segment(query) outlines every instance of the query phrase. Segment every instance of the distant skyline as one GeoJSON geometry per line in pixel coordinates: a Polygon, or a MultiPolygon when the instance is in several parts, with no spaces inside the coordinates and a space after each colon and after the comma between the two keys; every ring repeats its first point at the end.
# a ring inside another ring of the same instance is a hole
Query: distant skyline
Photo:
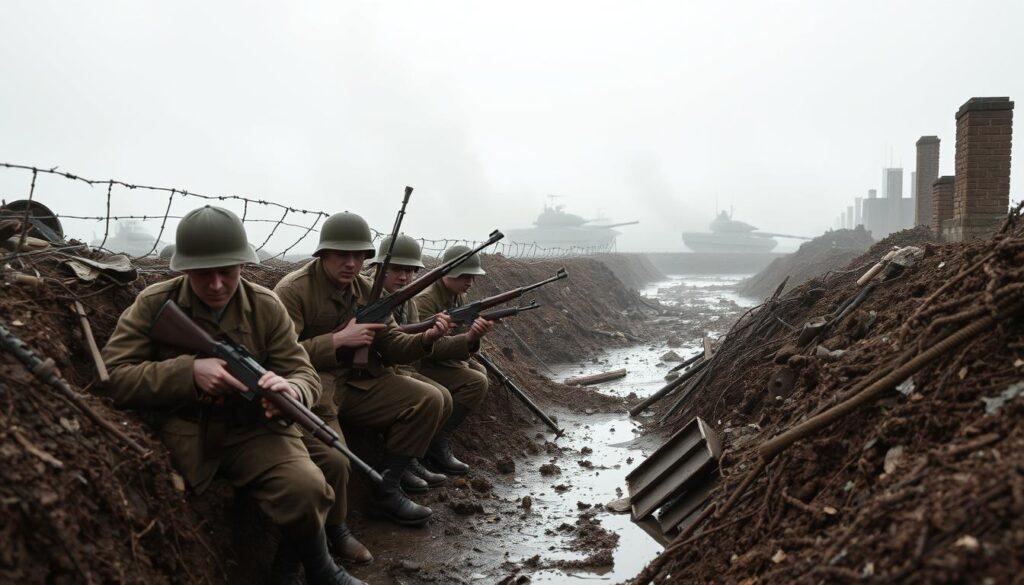
{"type": "MultiPolygon", "coordinates": [[[[880,184],[882,167],[900,166],[907,183],[915,161],[915,141],[924,134],[941,138],[940,175],[953,173],[955,110],[972,96],[1024,97],[1023,2],[824,2],[779,0],[731,2],[521,2],[510,5],[468,2],[308,3],[109,1],[82,3],[16,0],[6,3],[0,27],[0,161],[61,168],[93,178],[112,178],[214,194],[244,194],[306,208],[359,212],[381,231],[391,226],[404,184],[416,187],[405,227],[415,237],[479,238],[494,228],[528,227],[552,193],[574,214],[642,223],[620,229],[619,250],[683,251],[680,232],[706,229],[717,206],[766,231],[814,236],[833,226],[837,214],[880,184]]],[[[61,213],[91,215],[102,211],[103,195],[42,180],[36,196],[61,213]]],[[[115,193],[116,212],[162,214],[164,202],[115,193]]],[[[28,195],[25,175],[0,169],[0,197],[10,200],[28,195]]],[[[1020,200],[1019,181],[1011,180],[1011,199],[1020,200]]]]}

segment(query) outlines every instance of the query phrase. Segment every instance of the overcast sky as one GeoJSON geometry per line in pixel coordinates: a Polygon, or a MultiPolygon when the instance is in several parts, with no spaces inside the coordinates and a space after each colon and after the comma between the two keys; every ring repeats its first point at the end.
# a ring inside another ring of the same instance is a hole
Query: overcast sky
{"type": "MultiPolygon", "coordinates": [[[[953,174],[954,111],[971,96],[1024,96],[1024,2],[852,1],[630,2],[280,2],[6,1],[0,19],[0,162],[55,166],[88,177],[184,188],[209,194],[245,194],[312,209],[357,211],[382,231],[391,228],[404,185],[416,186],[404,231],[419,237],[482,237],[492,229],[529,226],[550,193],[578,215],[642,222],[622,229],[619,250],[682,250],[680,231],[705,228],[718,206],[767,231],[814,235],[829,227],[851,199],[879,186],[882,166],[903,164],[908,194],[917,137],[934,134],[942,138],[940,174],[953,174]]],[[[63,180],[40,180],[35,197],[62,213],[101,213],[105,191],[76,189],[63,180]]],[[[115,190],[115,212],[161,212],[167,200],[115,190]]],[[[0,197],[10,200],[27,196],[29,175],[0,168],[0,197]]],[[[1018,200],[1021,180],[1010,191],[1018,200]]]]}

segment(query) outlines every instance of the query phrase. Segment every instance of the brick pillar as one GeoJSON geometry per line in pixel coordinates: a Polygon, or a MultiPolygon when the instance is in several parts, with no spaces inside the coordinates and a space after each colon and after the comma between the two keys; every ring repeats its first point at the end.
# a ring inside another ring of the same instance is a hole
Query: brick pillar
{"type": "MultiPolygon", "coordinates": [[[[937,136],[922,136],[916,143],[917,150],[916,165],[916,188],[914,195],[916,199],[915,212],[915,225],[931,225],[933,212],[932,205],[932,196],[933,184],[938,177],[939,168],[940,140],[937,136]]],[[[941,228],[937,224],[935,228],[941,228]]]]}
{"type": "Polygon", "coordinates": [[[991,237],[1008,214],[1013,102],[1006,97],[971,98],[956,113],[957,122],[953,219],[947,234],[952,241],[991,237]]]}
{"type": "Polygon", "coordinates": [[[932,207],[930,223],[933,232],[941,239],[947,239],[946,230],[951,229],[953,220],[953,205],[955,180],[954,176],[943,176],[933,182],[931,195],[932,207]]]}

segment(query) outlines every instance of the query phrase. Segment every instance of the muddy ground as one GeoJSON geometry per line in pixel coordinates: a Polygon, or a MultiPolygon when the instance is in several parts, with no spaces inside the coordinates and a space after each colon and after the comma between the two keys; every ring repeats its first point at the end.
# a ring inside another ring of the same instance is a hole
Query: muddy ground
{"type": "Polygon", "coordinates": [[[712,494],[709,518],[674,543],[640,574],[634,583],[685,581],[703,583],[1020,583],[1024,561],[1024,473],[1021,388],[1024,375],[1024,330],[1020,313],[1001,315],[1001,307],[1020,302],[1024,281],[1024,228],[1017,213],[996,240],[943,244],[932,242],[926,232],[908,229],[882,241],[842,269],[789,290],[740,320],[722,345],[708,374],[684,404],[662,406],[658,418],[667,433],[700,415],[724,435],[721,479],[712,494]],[[925,254],[919,265],[880,282],[867,299],[818,339],[804,344],[795,342],[805,321],[832,314],[861,291],[855,280],[895,244],[920,246],[925,254]],[[761,458],[764,442],[877,385],[881,393],[770,459],[761,458]],[[999,313],[996,322],[964,338],[901,380],[885,378],[897,368],[915,365],[924,353],[965,326],[999,313]]]}
{"type": "MultiPolygon", "coordinates": [[[[118,316],[144,286],[168,277],[166,266],[157,260],[138,264],[139,278],[125,285],[104,276],[93,282],[79,281],[63,264],[69,255],[47,252],[9,259],[5,268],[0,320],[44,358],[50,358],[88,408],[151,451],[142,457],[105,432],[51,388],[35,379],[9,353],[0,353],[0,529],[5,545],[0,553],[0,582],[49,583],[259,583],[270,559],[275,535],[265,529],[252,502],[221,483],[199,498],[188,493],[149,428],[132,412],[117,410],[87,393],[97,376],[79,324],[68,308],[76,298],[83,304],[100,347],[110,335],[118,316]],[[43,279],[35,287],[19,274],[43,279]]],[[[378,583],[466,582],[523,572],[606,565],[618,539],[601,527],[603,499],[581,492],[569,505],[561,497],[576,497],[573,473],[563,472],[562,479],[541,475],[538,469],[547,463],[600,475],[602,469],[574,463],[587,460],[583,450],[597,426],[608,432],[600,417],[619,417],[632,399],[566,386],[548,379],[551,365],[592,359],[600,350],[649,343],[665,335],[649,320],[684,320],[679,309],[663,306],[624,287],[605,264],[592,259],[519,262],[499,257],[485,257],[490,276],[482,278],[474,297],[543,279],[565,264],[571,277],[529,296],[546,306],[500,325],[487,341],[488,353],[539,403],[557,416],[568,435],[558,441],[501,387],[460,433],[457,453],[474,466],[474,474],[422,498],[439,512],[424,531],[391,528],[357,509],[351,523],[378,556],[373,566],[353,571],[378,583]],[[515,550],[507,546],[510,530],[523,535],[515,550]],[[549,518],[562,519],[549,533],[549,518]]],[[[245,269],[246,277],[271,287],[293,265],[275,262],[245,269]]],[[[373,459],[372,445],[362,455],[373,459]]]]}

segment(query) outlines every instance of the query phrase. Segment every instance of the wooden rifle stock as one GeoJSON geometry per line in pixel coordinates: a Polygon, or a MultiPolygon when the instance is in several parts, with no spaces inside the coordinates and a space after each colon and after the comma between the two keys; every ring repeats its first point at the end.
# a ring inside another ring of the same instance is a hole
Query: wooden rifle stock
{"type": "Polygon", "coordinates": [[[341,441],[340,437],[329,425],[302,403],[287,394],[265,389],[259,386],[259,379],[268,371],[242,346],[216,340],[200,327],[171,300],[167,300],[157,314],[149,330],[149,336],[157,342],[224,360],[230,373],[249,389],[240,395],[249,400],[264,399],[276,407],[284,418],[295,422],[319,440],[345,455],[353,464],[364,472],[378,485],[382,482],[380,474],[349,450],[341,441]]]}

